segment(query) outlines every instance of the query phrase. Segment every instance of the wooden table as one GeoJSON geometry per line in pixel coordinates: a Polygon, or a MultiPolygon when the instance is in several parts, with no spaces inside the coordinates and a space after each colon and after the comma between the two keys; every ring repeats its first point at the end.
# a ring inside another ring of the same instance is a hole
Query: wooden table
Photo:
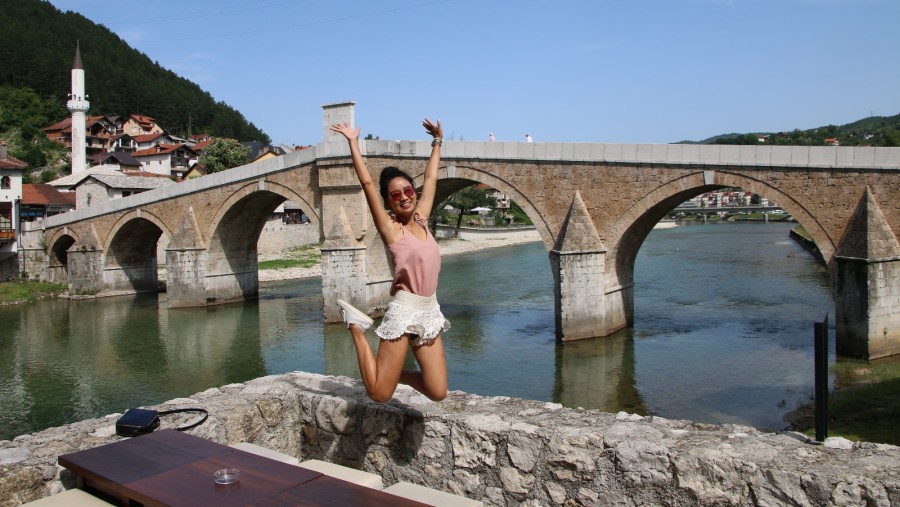
{"type": "Polygon", "coordinates": [[[423,506],[423,504],[328,476],[321,473],[246,452],[171,429],[167,429],[134,438],[60,456],[57,462],[77,475],[79,488],[92,488],[120,500],[123,505],[211,507],[249,506],[270,507],[292,505],[302,506],[371,505],[423,506]],[[241,480],[233,484],[221,485],[214,483],[213,472],[224,468],[238,468],[241,480]]]}

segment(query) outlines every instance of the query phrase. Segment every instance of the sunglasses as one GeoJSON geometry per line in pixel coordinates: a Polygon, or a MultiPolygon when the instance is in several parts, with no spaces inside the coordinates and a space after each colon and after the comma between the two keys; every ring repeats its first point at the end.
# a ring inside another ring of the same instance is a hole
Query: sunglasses
{"type": "Polygon", "coordinates": [[[409,198],[413,198],[416,194],[415,189],[411,186],[407,186],[400,190],[395,190],[390,192],[389,194],[392,200],[397,201],[401,201],[404,195],[409,198]]]}

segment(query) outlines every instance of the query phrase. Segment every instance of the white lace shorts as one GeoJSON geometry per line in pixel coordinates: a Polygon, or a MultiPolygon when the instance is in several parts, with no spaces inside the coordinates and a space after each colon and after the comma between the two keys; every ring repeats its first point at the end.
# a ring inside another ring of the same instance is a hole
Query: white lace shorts
{"type": "Polygon", "coordinates": [[[435,295],[428,297],[419,296],[399,289],[394,295],[393,300],[389,303],[388,308],[380,325],[376,330],[376,334],[382,339],[392,341],[399,339],[404,334],[416,335],[410,344],[414,346],[426,345],[431,343],[443,332],[449,330],[451,324],[442,314],[435,295]]]}

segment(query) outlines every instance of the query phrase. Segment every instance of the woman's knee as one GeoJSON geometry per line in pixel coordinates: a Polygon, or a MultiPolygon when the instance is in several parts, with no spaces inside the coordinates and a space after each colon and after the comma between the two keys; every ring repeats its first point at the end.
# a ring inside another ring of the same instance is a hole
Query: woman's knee
{"type": "Polygon", "coordinates": [[[370,399],[378,403],[384,403],[388,401],[393,397],[394,389],[389,390],[385,389],[374,388],[370,389],[367,388],[367,394],[370,399]]]}
{"type": "Polygon", "coordinates": [[[441,401],[445,399],[448,393],[448,386],[446,382],[426,382],[422,393],[432,401],[441,401]]]}
{"type": "Polygon", "coordinates": [[[425,393],[427,397],[433,401],[439,402],[444,400],[447,396],[448,392],[447,388],[440,390],[429,390],[429,392],[425,393]]]}

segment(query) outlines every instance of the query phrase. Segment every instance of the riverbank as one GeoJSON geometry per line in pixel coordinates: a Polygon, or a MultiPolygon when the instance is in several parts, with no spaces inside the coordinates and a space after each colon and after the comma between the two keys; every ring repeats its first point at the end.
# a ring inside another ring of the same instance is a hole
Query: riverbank
{"type": "MultiPolygon", "coordinates": [[[[895,426],[900,417],[900,368],[900,355],[873,361],[847,359],[839,360],[831,369],[835,376],[835,389],[828,395],[828,431],[830,435],[838,435],[852,441],[878,442],[900,446],[900,435],[895,426]]],[[[792,430],[801,432],[811,437],[815,437],[814,403],[811,402],[786,415],[785,420],[790,423],[792,430]]]]}
{"type": "Polygon", "coordinates": [[[46,298],[58,297],[67,292],[67,285],[24,279],[16,279],[0,283],[0,306],[14,305],[31,302],[46,298]]]}
{"type": "MultiPolygon", "coordinates": [[[[540,241],[540,236],[535,229],[526,234],[520,234],[512,237],[475,239],[439,239],[438,243],[442,256],[450,256],[490,249],[540,241]]],[[[259,282],[308,278],[321,276],[321,262],[308,266],[292,266],[267,268],[269,263],[292,256],[289,252],[281,252],[260,257],[259,282]]],[[[316,246],[307,248],[306,253],[310,255],[318,255],[320,249],[316,246]]]]}

